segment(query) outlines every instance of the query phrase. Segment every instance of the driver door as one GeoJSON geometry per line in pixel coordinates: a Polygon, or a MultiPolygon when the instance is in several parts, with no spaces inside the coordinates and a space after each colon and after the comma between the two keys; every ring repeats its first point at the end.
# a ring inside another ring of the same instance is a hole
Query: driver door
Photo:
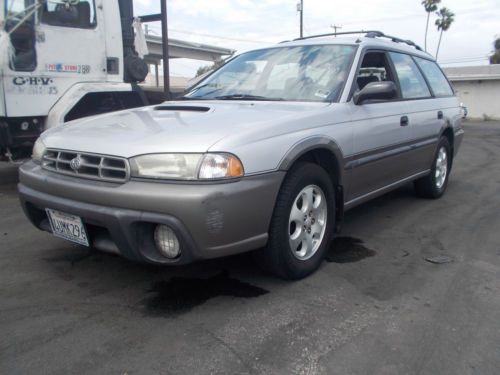
{"type": "MultiPolygon", "coordinates": [[[[411,135],[410,124],[406,121],[408,117],[408,107],[406,102],[400,100],[400,94],[397,98],[388,101],[366,102],[356,106],[352,100],[349,104],[352,120],[354,139],[354,154],[347,159],[346,172],[349,177],[349,187],[346,201],[354,201],[370,195],[387,186],[403,179],[407,176],[411,135]]],[[[387,81],[392,81],[399,85],[386,51],[366,51],[359,68],[352,92],[360,90],[370,82],[387,81]]]]}

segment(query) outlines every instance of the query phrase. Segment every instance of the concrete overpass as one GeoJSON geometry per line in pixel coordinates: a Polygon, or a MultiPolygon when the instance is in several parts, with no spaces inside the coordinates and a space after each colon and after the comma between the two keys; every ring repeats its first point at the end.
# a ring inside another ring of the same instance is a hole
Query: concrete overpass
{"type": "MultiPolygon", "coordinates": [[[[168,39],[169,47],[169,58],[184,58],[214,62],[234,54],[235,50],[204,44],[185,41],[170,38],[168,39]]],[[[149,64],[160,65],[162,58],[162,36],[146,35],[146,38],[149,54],[145,56],[145,61],[149,64]]]]}
{"type": "MultiPolygon", "coordinates": [[[[212,62],[219,61],[234,54],[235,50],[204,44],[169,38],[169,59],[181,58],[185,58],[212,62]]],[[[148,34],[146,38],[149,54],[144,57],[146,63],[154,66],[154,87],[149,86],[147,90],[159,91],[154,89],[160,87],[159,67],[162,61],[163,52],[162,51],[162,37],[148,34]]],[[[174,84],[171,90],[176,91],[182,91],[187,87],[176,87],[174,84]]]]}

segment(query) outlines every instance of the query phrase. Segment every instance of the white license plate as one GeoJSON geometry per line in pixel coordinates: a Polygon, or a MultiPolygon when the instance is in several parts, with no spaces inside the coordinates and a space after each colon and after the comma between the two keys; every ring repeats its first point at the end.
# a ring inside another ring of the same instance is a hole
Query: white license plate
{"type": "Polygon", "coordinates": [[[80,217],[73,215],[50,209],[46,209],[47,216],[48,216],[53,234],[56,236],[85,246],[89,246],[86,230],[80,217]]]}

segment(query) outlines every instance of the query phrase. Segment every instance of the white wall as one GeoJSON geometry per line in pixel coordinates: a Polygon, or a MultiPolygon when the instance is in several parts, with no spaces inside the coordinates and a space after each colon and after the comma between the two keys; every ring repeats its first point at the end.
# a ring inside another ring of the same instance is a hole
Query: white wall
{"type": "Polygon", "coordinates": [[[458,96],[468,109],[468,118],[475,119],[482,119],[486,117],[493,119],[500,119],[500,80],[485,80],[483,81],[452,81],[453,85],[457,91],[458,96]]]}

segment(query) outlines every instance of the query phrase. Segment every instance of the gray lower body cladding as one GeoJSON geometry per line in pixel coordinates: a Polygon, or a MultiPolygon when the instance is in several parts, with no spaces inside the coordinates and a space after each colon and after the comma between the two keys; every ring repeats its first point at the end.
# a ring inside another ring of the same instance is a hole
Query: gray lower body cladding
{"type": "Polygon", "coordinates": [[[129,259],[164,264],[186,264],[198,259],[209,259],[248,251],[262,247],[267,243],[268,230],[276,198],[285,173],[278,172],[246,177],[234,182],[220,183],[165,183],[145,181],[130,181],[122,185],[87,180],[64,176],[43,170],[40,166],[32,162],[28,162],[20,167],[19,195],[23,208],[33,224],[40,229],[50,231],[44,208],[49,208],[80,216],[89,232],[90,242],[93,247],[106,251],[118,253],[129,259]],[[178,259],[170,260],[162,256],[155,248],[153,238],[154,227],[158,224],[167,224],[175,231],[180,241],[182,252],[178,259]]]}

